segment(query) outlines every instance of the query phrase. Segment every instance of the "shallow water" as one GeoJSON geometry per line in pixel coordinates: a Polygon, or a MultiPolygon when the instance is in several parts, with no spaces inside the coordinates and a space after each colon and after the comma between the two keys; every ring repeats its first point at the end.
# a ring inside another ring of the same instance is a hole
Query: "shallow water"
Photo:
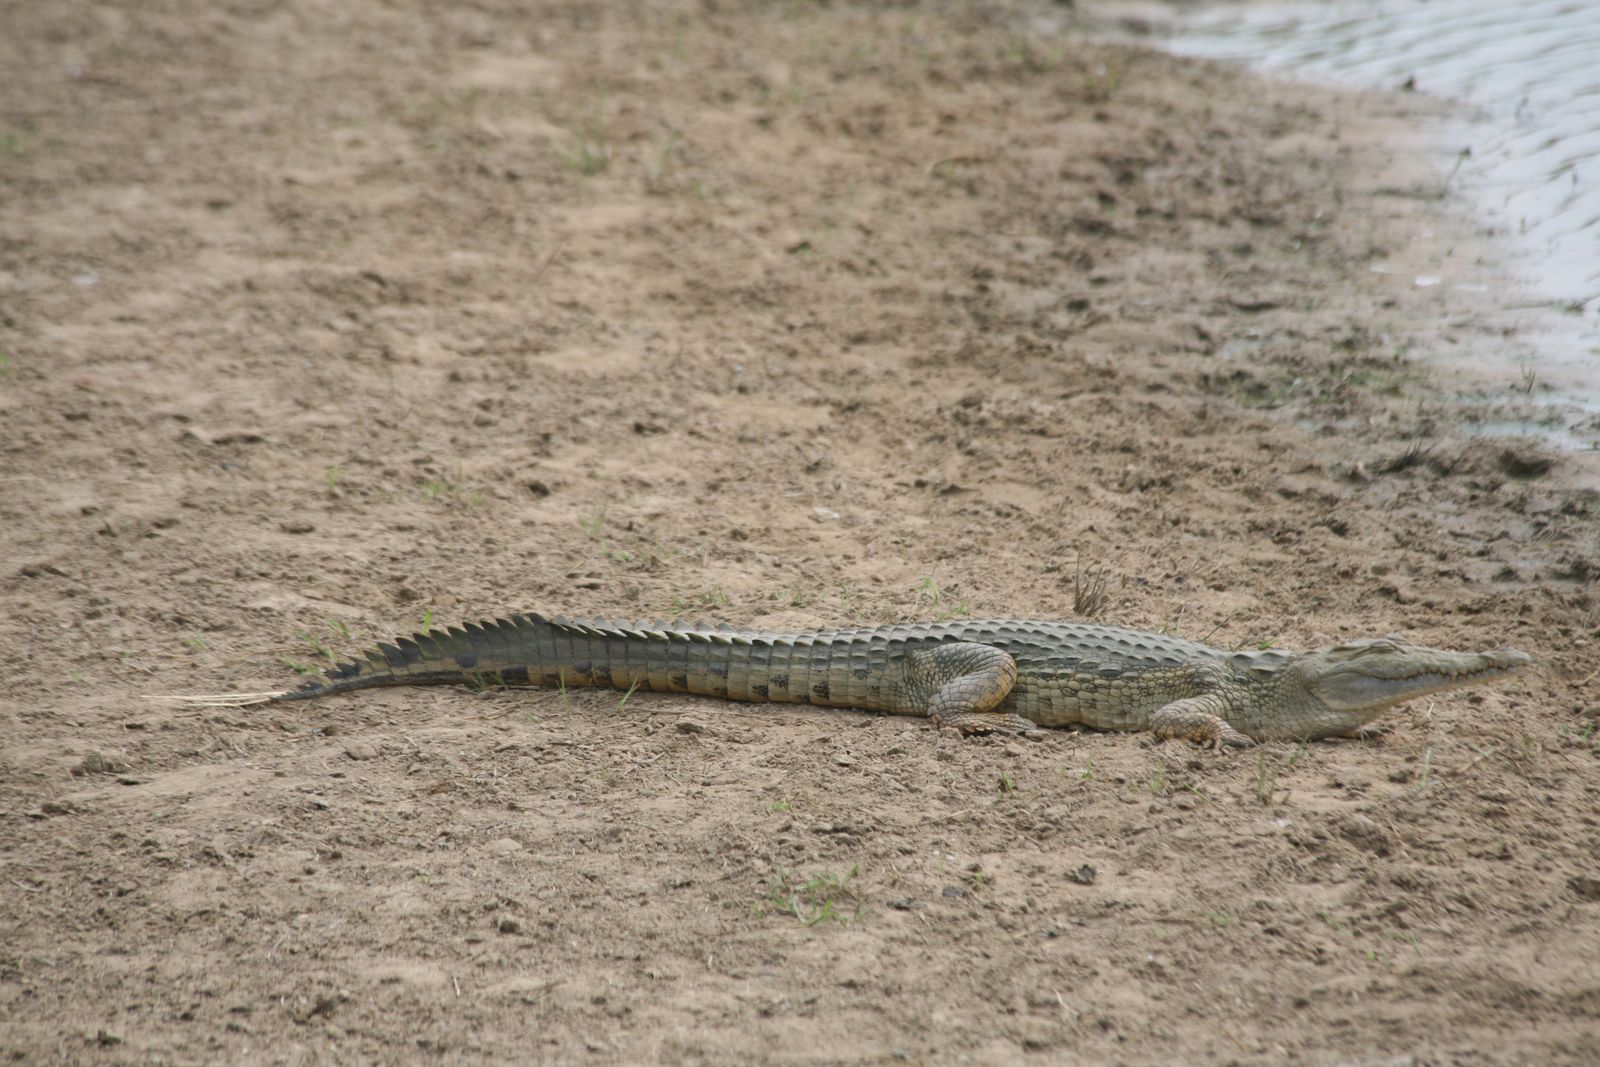
{"type": "Polygon", "coordinates": [[[1319,3],[1223,3],[1174,17],[1173,32],[1160,43],[1179,54],[1240,61],[1253,67],[1334,84],[1389,89],[1406,87],[1469,104],[1463,126],[1447,131],[1448,145],[1470,148],[1450,177],[1450,187],[1473,199],[1496,230],[1506,235],[1514,281],[1522,292],[1506,295],[1505,308],[1543,307],[1526,335],[1535,365],[1562,384],[1560,401],[1576,412],[1600,413],[1600,3],[1595,0],[1329,0],[1319,3]]]}

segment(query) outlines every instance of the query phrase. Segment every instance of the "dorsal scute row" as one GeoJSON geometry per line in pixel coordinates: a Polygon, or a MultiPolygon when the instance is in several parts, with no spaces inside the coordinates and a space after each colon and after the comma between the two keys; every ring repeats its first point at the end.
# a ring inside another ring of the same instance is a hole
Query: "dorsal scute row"
{"type": "MultiPolygon", "coordinates": [[[[988,643],[1022,652],[1033,651],[1054,660],[1064,649],[1072,649],[1071,658],[1090,671],[1108,663],[1144,660],[1170,663],[1197,657],[1226,659],[1228,655],[1186,639],[1099,624],[1018,619],[956,620],[793,632],[760,631],[724,623],[676,623],[659,619],[639,621],[594,617],[545,616],[529,612],[397,640],[395,645],[378,647],[389,663],[415,662],[420,648],[445,639],[469,641],[495,631],[504,632],[548,627],[569,635],[593,639],[618,638],[647,642],[672,641],[735,647],[813,649],[819,646],[857,644],[880,650],[897,643],[956,642],[988,643]]],[[[1237,662],[1237,668],[1262,673],[1283,666],[1280,654],[1253,654],[1249,663],[1237,662]]]]}

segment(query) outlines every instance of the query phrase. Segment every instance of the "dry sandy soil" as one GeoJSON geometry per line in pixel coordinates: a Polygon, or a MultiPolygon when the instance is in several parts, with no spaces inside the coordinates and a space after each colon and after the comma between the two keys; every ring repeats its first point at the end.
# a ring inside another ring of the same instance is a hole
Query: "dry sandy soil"
{"type": "Polygon", "coordinates": [[[1418,99],[1324,96],[1085,37],[1058,5],[548,4],[167,0],[6,5],[0,46],[0,828],[0,1054],[18,1063],[908,1063],[1571,1064],[1600,1062],[1600,757],[1596,736],[1597,500],[1594,468],[1521,442],[1462,436],[1453,379],[1423,359],[1473,325],[1369,269],[1425,237],[1443,207],[1394,185],[1372,130],[1428,116],[1418,99]],[[622,616],[705,616],[785,628],[969,614],[1066,617],[1087,609],[1079,575],[1109,576],[1103,619],[1234,645],[1309,646],[1386,631],[1450,647],[1522,646],[1539,662],[1521,681],[1401,708],[1381,738],[1217,755],[1139,735],[1052,732],[1044,742],[942,738],[915,719],[617,693],[400,688],[277,708],[189,709],[144,696],[275,687],[399,631],[523,609],[622,616]]]}

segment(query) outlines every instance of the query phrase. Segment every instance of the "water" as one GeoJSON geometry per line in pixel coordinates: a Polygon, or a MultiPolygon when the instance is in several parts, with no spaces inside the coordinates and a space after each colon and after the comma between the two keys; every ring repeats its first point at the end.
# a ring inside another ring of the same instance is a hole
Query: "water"
{"type": "MultiPolygon", "coordinates": [[[[1314,3],[1289,2],[1218,3],[1188,13],[1168,12],[1176,21],[1161,44],[1175,53],[1243,62],[1257,69],[1361,88],[1398,89],[1404,86],[1466,104],[1465,122],[1441,139],[1441,151],[1469,147],[1470,155],[1441,161],[1453,189],[1470,198],[1506,239],[1513,281],[1522,293],[1500,297],[1504,310],[1536,310],[1522,331],[1529,361],[1560,393],[1549,401],[1568,410],[1567,426],[1600,430],[1600,112],[1600,0],[1326,0],[1314,3]]],[[[1530,431],[1553,421],[1547,416],[1527,420],[1530,431]]]]}

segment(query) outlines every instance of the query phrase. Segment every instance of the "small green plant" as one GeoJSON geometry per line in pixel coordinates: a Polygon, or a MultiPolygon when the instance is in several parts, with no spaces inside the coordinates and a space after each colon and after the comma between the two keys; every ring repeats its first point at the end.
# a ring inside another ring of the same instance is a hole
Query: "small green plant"
{"type": "Polygon", "coordinates": [[[595,108],[594,116],[579,130],[573,150],[562,155],[567,164],[584,176],[593,176],[608,170],[611,159],[609,148],[602,120],[604,103],[603,99],[595,108]]]}
{"type": "Polygon", "coordinates": [[[969,614],[968,602],[964,600],[960,601],[953,606],[948,606],[942,593],[933,577],[929,575],[916,588],[919,605],[924,606],[933,613],[937,621],[946,621],[959,616],[965,616],[969,614]]]}
{"type": "Polygon", "coordinates": [[[1095,65],[1091,70],[1085,73],[1083,80],[1083,94],[1089,102],[1102,103],[1108,101],[1121,85],[1127,71],[1129,60],[1124,56],[1115,56],[1095,65]]]}
{"type": "Polygon", "coordinates": [[[431,631],[431,627],[432,613],[431,609],[426,609],[422,618],[419,632],[425,637],[430,635],[431,631]]]}
{"type": "Polygon", "coordinates": [[[1081,773],[1080,778],[1084,780],[1090,780],[1094,778],[1095,774],[1092,754],[1086,760],[1085,768],[1081,773]]]}
{"type": "Polygon", "coordinates": [[[860,620],[863,616],[853,592],[843,580],[837,580],[835,585],[840,611],[855,620],[860,620]]]}
{"type": "Polygon", "coordinates": [[[335,488],[339,478],[340,472],[340,467],[337,463],[328,467],[324,473],[324,481],[327,490],[331,492],[335,488]]]}
{"type": "Polygon", "coordinates": [[[673,613],[680,614],[693,608],[707,610],[730,606],[732,600],[714,583],[700,592],[687,597],[681,596],[672,597],[673,613]]]}
{"type": "Polygon", "coordinates": [[[931,167],[929,173],[936,179],[952,189],[974,196],[979,188],[976,174],[966,165],[968,161],[966,157],[949,159],[940,160],[931,167]]]}
{"type": "Polygon", "coordinates": [[[1275,774],[1269,770],[1266,760],[1266,754],[1264,750],[1258,752],[1255,779],[1255,792],[1259,803],[1265,806],[1270,805],[1276,792],[1277,779],[1275,774]]]}
{"type": "Polygon", "coordinates": [[[757,908],[761,911],[793,914],[806,928],[830,921],[847,924],[860,917],[864,909],[864,900],[852,884],[859,874],[859,866],[854,866],[843,876],[829,872],[822,872],[803,882],[797,882],[782,872],[772,879],[767,900],[757,908]]]}
{"type": "Polygon", "coordinates": [[[481,692],[491,688],[505,689],[507,685],[502,674],[497,671],[473,671],[470,676],[470,683],[473,689],[481,692]]]}
{"type": "Polygon", "coordinates": [[[979,866],[970,871],[968,875],[969,884],[975,889],[981,888],[990,881],[990,875],[979,866]]]}
{"type": "Polygon", "coordinates": [[[636,678],[632,682],[626,691],[617,702],[615,710],[619,715],[623,712],[628,701],[641,684],[641,680],[636,678]]]}
{"type": "Polygon", "coordinates": [[[1003,797],[1009,796],[1015,793],[1017,788],[1015,782],[1009,774],[1003,773],[999,777],[997,790],[999,795],[1003,797]]]}
{"type": "Polygon", "coordinates": [[[1044,73],[1054,69],[1065,57],[1065,48],[1061,46],[1042,47],[1029,37],[1022,34],[1014,34],[1002,49],[1002,59],[1009,66],[1031,73],[1044,73]]]}
{"type": "Polygon", "coordinates": [[[319,656],[331,662],[336,662],[337,657],[331,648],[323,641],[308,630],[297,631],[297,636],[319,656]]]}
{"type": "Polygon", "coordinates": [[[318,672],[318,668],[313,665],[294,660],[288,657],[281,657],[281,661],[292,671],[297,675],[304,676],[314,674],[318,672]]]}
{"type": "Polygon", "coordinates": [[[482,506],[486,501],[486,495],[480,490],[471,488],[459,482],[446,478],[426,480],[420,487],[424,497],[430,500],[451,500],[458,501],[472,507],[482,506]]]}
{"type": "Polygon", "coordinates": [[[14,364],[11,355],[5,350],[0,348],[0,380],[4,380],[10,377],[13,371],[14,364]]]}
{"type": "Polygon", "coordinates": [[[792,806],[790,802],[786,800],[779,800],[768,805],[768,811],[774,813],[786,813],[792,811],[792,806]]]}
{"type": "Polygon", "coordinates": [[[207,650],[207,644],[203,636],[197,634],[183,639],[183,643],[195,652],[202,652],[207,650]]]}
{"type": "Polygon", "coordinates": [[[815,592],[803,588],[798,578],[788,592],[788,602],[790,606],[802,608],[811,603],[815,598],[815,592]]]}
{"type": "Polygon", "coordinates": [[[1158,767],[1147,786],[1147,790],[1154,796],[1163,796],[1167,794],[1165,767],[1158,767]]]}
{"type": "Polygon", "coordinates": [[[669,131],[667,138],[659,154],[656,166],[652,177],[657,181],[664,179],[668,173],[678,146],[679,137],[675,131],[669,131]]]}
{"type": "Polygon", "coordinates": [[[580,518],[580,526],[591,539],[597,539],[604,524],[608,508],[608,504],[603,503],[598,510],[591,516],[580,518]]]}

